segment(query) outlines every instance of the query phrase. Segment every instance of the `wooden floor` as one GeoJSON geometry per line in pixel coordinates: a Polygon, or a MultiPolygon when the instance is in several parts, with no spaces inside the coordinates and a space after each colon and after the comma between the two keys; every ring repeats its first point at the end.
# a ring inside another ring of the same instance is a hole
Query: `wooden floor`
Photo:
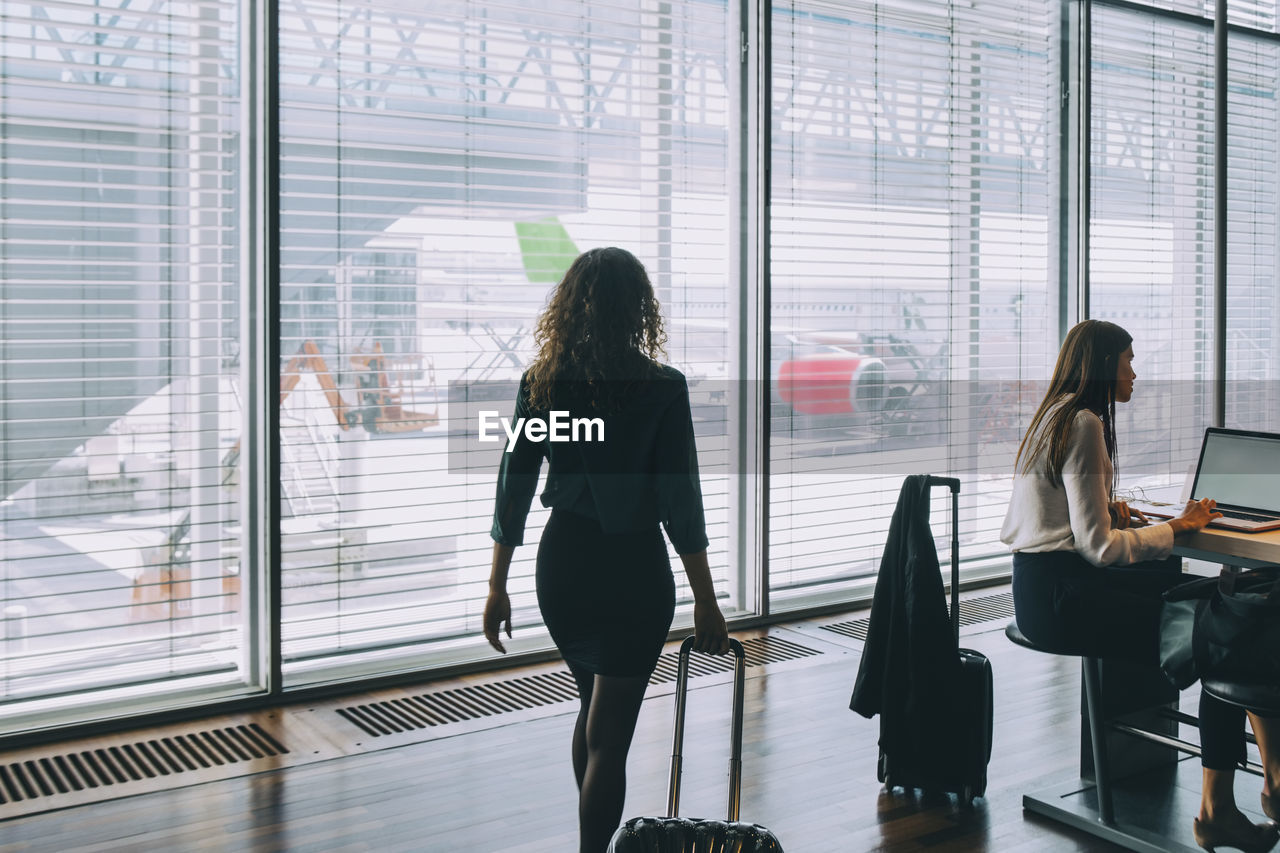
{"type": "MultiPolygon", "coordinates": [[[[574,786],[568,748],[574,703],[563,703],[564,713],[377,751],[0,822],[0,851],[156,850],[425,851],[492,853],[496,851],[576,851],[574,786]]],[[[1114,847],[1023,813],[1021,793],[1076,776],[1079,662],[1036,653],[1012,646],[997,629],[965,637],[963,644],[989,654],[995,672],[996,722],[988,794],[966,811],[949,799],[883,791],[875,779],[878,721],[862,719],[847,709],[861,646],[809,623],[775,626],[769,632],[824,651],[821,655],[754,668],[748,677],[742,817],[771,827],[790,853],[837,851],[1112,851],[1114,847]]],[[[721,818],[725,800],[729,688],[726,680],[709,676],[691,681],[682,814],[721,818]]],[[[663,813],[672,709],[669,689],[652,692],[642,712],[630,763],[627,815],[663,813]]]]}

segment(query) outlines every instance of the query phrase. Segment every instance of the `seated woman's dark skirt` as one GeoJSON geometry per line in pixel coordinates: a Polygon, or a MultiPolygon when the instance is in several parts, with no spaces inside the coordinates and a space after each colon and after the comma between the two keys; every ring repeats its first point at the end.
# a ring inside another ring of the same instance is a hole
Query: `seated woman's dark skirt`
{"type": "Polygon", "coordinates": [[[597,520],[556,508],[551,515],[541,537],[537,558],[537,598],[542,616],[558,649],[570,665],[605,676],[647,676],[653,671],[672,622],[675,603],[675,585],[665,541],[658,526],[643,531],[605,534],[597,520]]]}
{"type": "Polygon", "coordinates": [[[1050,652],[1097,657],[1118,657],[1149,664],[1158,663],[1158,643],[1162,592],[1188,579],[1180,570],[1180,557],[1125,566],[1096,567],[1072,551],[1036,553],[1015,553],[1013,559],[1013,590],[1017,623],[1025,637],[1050,652]]]}
{"type": "MultiPolygon", "coordinates": [[[[1190,578],[1182,573],[1178,557],[1126,566],[1096,567],[1074,552],[1015,553],[1013,560],[1013,590],[1018,628],[1032,642],[1050,652],[1100,658],[1125,659],[1150,666],[1158,665],[1162,592],[1190,578]]],[[[1198,714],[1203,767],[1228,771],[1245,759],[1244,710],[1202,692],[1198,714]]]]}

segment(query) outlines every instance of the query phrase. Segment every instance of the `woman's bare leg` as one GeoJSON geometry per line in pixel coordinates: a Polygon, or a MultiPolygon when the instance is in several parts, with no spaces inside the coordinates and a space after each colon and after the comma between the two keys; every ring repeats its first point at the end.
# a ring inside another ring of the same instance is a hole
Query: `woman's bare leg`
{"type": "MultiPolygon", "coordinates": [[[[1220,845],[1240,847],[1244,849],[1265,849],[1275,843],[1275,830],[1269,823],[1255,824],[1238,809],[1234,797],[1234,769],[1213,769],[1206,766],[1203,770],[1201,806],[1196,828],[1196,838],[1204,846],[1220,845]]],[[[1249,713],[1264,761],[1268,767],[1264,795],[1277,783],[1273,750],[1276,743],[1274,721],[1265,721],[1249,713]]],[[[1206,704],[1202,695],[1201,714],[1202,744],[1205,740],[1206,704]]],[[[1220,767],[1225,766],[1225,756],[1217,756],[1213,762],[1220,767]]],[[[1238,760],[1244,759],[1242,751],[1238,760]]]]}
{"type": "Polygon", "coordinates": [[[1264,769],[1264,781],[1263,794],[1267,796],[1280,792],[1280,718],[1263,718],[1251,712],[1247,715],[1256,738],[1264,769]]]}
{"type": "Polygon", "coordinates": [[[580,706],[576,719],[572,739],[572,762],[577,788],[581,791],[586,770],[588,753],[586,735],[586,731],[595,675],[587,670],[569,663],[569,668],[578,689],[580,706]]]}
{"type": "Polygon", "coordinates": [[[1235,833],[1246,833],[1250,822],[1238,808],[1234,796],[1234,779],[1237,766],[1245,757],[1244,711],[1238,706],[1226,702],[1202,691],[1199,704],[1199,724],[1203,771],[1201,804],[1198,819],[1235,833]]]}
{"type": "Polygon", "coordinates": [[[1203,767],[1202,790],[1202,797],[1199,820],[1217,823],[1248,819],[1239,810],[1234,799],[1234,770],[1218,770],[1203,767]]]}
{"type": "Polygon", "coordinates": [[[595,675],[585,729],[586,760],[580,788],[579,811],[580,835],[580,853],[602,853],[606,850],[609,840],[621,822],[626,790],[626,760],[648,680],[648,676],[620,677],[595,675]]]}

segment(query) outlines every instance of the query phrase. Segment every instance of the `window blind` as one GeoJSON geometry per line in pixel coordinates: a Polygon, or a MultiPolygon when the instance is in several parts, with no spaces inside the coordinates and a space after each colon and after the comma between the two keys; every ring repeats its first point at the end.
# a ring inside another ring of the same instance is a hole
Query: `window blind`
{"type": "MultiPolygon", "coordinates": [[[[697,1],[655,4],[580,2],[403,4],[298,1],[281,3],[282,379],[291,388],[281,401],[284,671],[288,685],[487,656],[480,620],[487,589],[497,457],[451,456],[449,432],[474,431],[461,402],[451,409],[449,389],[463,383],[509,417],[517,380],[534,353],[533,324],[552,287],[578,252],[601,244],[626,247],[646,263],[668,321],[670,359],[710,401],[737,352],[728,330],[738,289],[729,272],[729,133],[736,107],[727,72],[738,43],[724,4],[697,1]]],[[[546,513],[536,501],[510,576],[517,649],[547,647],[534,596],[533,557],[546,513]]],[[[727,469],[709,464],[702,469],[715,572],[722,589],[729,588],[728,519],[734,512],[727,469]]],[[[710,402],[699,408],[699,433],[724,437],[725,409],[710,402]]]]}
{"type": "Polygon", "coordinates": [[[1094,9],[1093,31],[1090,258],[1091,316],[1117,322],[1133,335],[1137,378],[1133,402],[1117,408],[1118,461],[1122,483],[1180,483],[1188,465],[1195,462],[1202,432],[1212,417],[1212,397],[1206,380],[1212,378],[1213,137],[1212,28],[1138,12],[1099,6],[1094,9]]]}
{"type": "Polygon", "coordinates": [[[162,0],[142,6],[108,0],[98,3],[6,2],[0,14],[0,433],[4,480],[0,503],[0,553],[4,605],[0,676],[0,729],[48,724],[125,700],[135,709],[155,707],[179,691],[237,689],[246,678],[237,567],[240,501],[230,452],[240,431],[237,395],[238,213],[235,184],[239,93],[234,39],[238,10],[235,2],[162,0]]]}
{"type": "MultiPolygon", "coordinates": [[[[774,6],[772,28],[772,375],[775,381],[770,451],[770,588],[774,610],[857,592],[874,578],[898,489],[910,472],[962,478],[961,554],[972,561],[1004,551],[996,537],[1005,510],[1014,444],[1036,403],[1035,384],[1054,355],[1049,318],[1054,159],[1050,141],[1056,119],[1055,3],[793,2],[774,6]]],[[[939,515],[935,532],[943,536],[949,512],[939,515]]]]}
{"type": "MultiPolygon", "coordinates": [[[[1277,5],[1275,0],[1227,0],[1227,17],[1229,24],[1269,33],[1277,32],[1277,5]]],[[[1198,17],[1212,23],[1216,10],[1216,0],[1153,0],[1133,0],[1136,5],[1148,6],[1155,10],[1163,10],[1198,17]]]]}
{"type": "MultiPolygon", "coordinates": [[[[1095,6],[1093,31],[1092,202],[1090,269],[1093,316],[1117,321],[1134,335],[1139,379],[1134,401],[1117,412],[1123,480],[1141,485],[1180,484],[1197,458],[1204,427],[1212,422],[1213,332],[1214,84],[1212,23],[1104,5],[1095,6]]],[[[1274,428],[1277,337],[1274,317],[1276,254],[1276,39],[1263,33],[1233,28],[1229,36],[1228,123],[1227,425],[1259,429],[1274,428]]],[[[1231,23],[1274,30],[1271,8],[1250,4],[1231,5],[1231,23]]],[[[1212,9],[1182,10],[1212,16],[1212,9]]]]}
{"type": "MultiPolygon", "coordinates": [[[[1276,103],[1280,85],[1280,43],[1274,38],[1238,33],[1231,36],[1229,57],[1228,122],[1229,161],[1227,301],[1227,426],[1257,430],[1280,431],[1280,295],[1276,292],[1280,262],[1280,187],[1276,180],[1276,166],[1280,161],[1280,106],[1276,103]]],[[[1274,32],[1274,19],[1268,29],[1274,32]]]]}
{"type": "MultiPolygon", "coordinates": [[[[1136,456],[1148,466],[1135,477],[1179,482],[1197,457],[1202,428],[1211,422],[1212,339],[1213,35],[1214,3],[1177,0],[1153,4],[1152,13],[1101,6],[1095,25],[1095,53],[1101,48],[1109,80],[1147,78],[1127,103],[1110,90],[1107,117],[1113,141],[1128,116],[1129,136],[1145,135],[1148,169],[1154,175],[1142,182],[1132,167],[1125,177],[1115,141],[1104,145],[1095,134],[1093,163],[1107,162],[1108,182],[1096,185],[1095,196],[1118,197],[1126,189],[1134,193],[1135,208],[1125,215],[1127,238],[1113,231],[1113,250],[1136,249],[1148,269],[1161,268],[1159,279],[1148,291],[1153,319],[1171,301],[1199,313],[1195,326],[1179,328],[1166,318],[1142,329],[1159,350],[1138,367],[1146,374],[1138,381],[1159,380],[1131,411],[1130,427],[1176,425],[1177,437],[1165,453],[1152,430],[1135,432],[1136,456]],[[1179,223],[1202,219],[1204,232],[1188,233],[1179,223]],[[1160,9],[1195,17],[1173,23],[1160,9]],[[1180,398],[1182,409],[1168,401],[1180,398]],[[1194,95],[1203,90],[1203,105],[1194,95]]],[[[1277,126],[1277,9],[1274,0],[1228,2],[1228,141],[1226,426],[1276,431],[1280,372],[1280,324],[1276,310],[1277,226],[1275,173],[1277,126]]],[[[1113,297],[1102,297],[1109,311],[1126,298],[1116,291],[1113,297]]]]}

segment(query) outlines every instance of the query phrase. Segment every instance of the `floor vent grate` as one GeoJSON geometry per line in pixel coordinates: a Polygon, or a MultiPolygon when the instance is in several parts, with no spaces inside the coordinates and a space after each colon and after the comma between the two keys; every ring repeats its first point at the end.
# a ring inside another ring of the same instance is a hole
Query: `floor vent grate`
{"type": "Polygon", "coordinates": [[[870,619],[865,617],[821,626],[823,629],[857,640],[866,642],[870,619]]]}
{"type": "Polygon", "coordinates": [[[110,786],[288,753],[288,749],[260,726],[253,724],[199,731],[132,743],[67,753],[0,765],[0,804],[16,803],[56,795],[110,786]]]}
{"type": "Polygon", "coordinates": [[[1011,591],[999,594],[967,600],[960,602],[960,627],[999,620],[1004,621],[1011,619],[1015,616],[1013,597],[1011,591]]]}
{"type": "MultiPolygon", "coordinates": [[[[577,699],[578,694],[575,682],[568,670],[558,670],[538,675],[480,684],[352,706],[337,708],[337,713],[370,736],[376,737],[406,732],[577,699]]],[[[767,636],[743,641],[748,667],[816,655],[820,652],[780,638],[767,636]]],[[[695,655],[690,660],[690,677],[730,671],[733,658],[695,655]]],[[[672,652],[661,655],[650,683],[658,684],[675,681],[678,653],[672,652]]]]}
{"type": "Polygon", "coordinates": [[[571,674],[565,669],[536,675],[451,689],[336,709],[338,713],[371,736],[380,736],[415,730],[576,699],[578,694],[571,674]]]}
{"type": "MultiPolygon", "coordinates": [[[[960,627],[1000,620],[1007,620],[1014,617],[1014,609],[1012,593],[1007,592],[999,594],[960,601],[960,627]]],[[[870,620],[869,616],[857,619],[821,626],[824,629],[861,641],[866,641],[870,620]]]]}
{"type": "MultiPolygon", "coordinates": [[[[766,636],[742,641],[746,657],[746,666],[751,667],[779,661],[792,660],[818,654],[819,651],[773,636],[766,636]]],[[[695,654],[690,660],[690,677],[733,671],[733,656],[715,657],[695,654]]],[[[677,676],[678,652],[663,654],[659,659],[654,673],[650,680],[651,684],[674,682],[677,676]]]]}

